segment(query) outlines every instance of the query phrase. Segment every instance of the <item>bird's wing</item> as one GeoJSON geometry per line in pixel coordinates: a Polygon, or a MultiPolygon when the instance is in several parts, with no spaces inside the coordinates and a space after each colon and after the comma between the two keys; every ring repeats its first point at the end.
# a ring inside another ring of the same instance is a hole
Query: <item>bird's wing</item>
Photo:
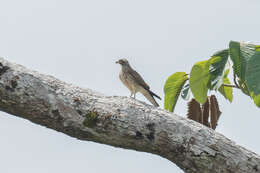
{"type": "Polygon", "coordinates": [[[139,72],[135,72],[137,71],[131,69],[130,71],[129,69],[129,74],[134,78],[134,82],[135,81],[144,88],[148,90],[150,89],[149,85],[146,84],[146,83],[140,75],[140,74],[137,73],[139,72]]]}

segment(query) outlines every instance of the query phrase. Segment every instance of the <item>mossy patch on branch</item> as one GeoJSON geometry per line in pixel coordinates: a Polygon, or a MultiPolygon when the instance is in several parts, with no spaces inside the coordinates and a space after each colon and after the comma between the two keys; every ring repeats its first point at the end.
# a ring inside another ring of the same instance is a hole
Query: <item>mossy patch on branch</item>
{"type": "Polygon", "coordinates": [[[84,121],[83,120],[83,125],[87,127],[94,127],[96,125],[98,114],[97,112],[90,112],[86,114],[86,117],[84,121]]]}

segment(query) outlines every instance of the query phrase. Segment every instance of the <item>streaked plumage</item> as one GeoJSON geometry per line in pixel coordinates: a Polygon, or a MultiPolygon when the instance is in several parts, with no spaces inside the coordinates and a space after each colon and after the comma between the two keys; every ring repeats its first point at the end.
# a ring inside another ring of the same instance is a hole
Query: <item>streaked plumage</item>
{"type": "Polygon", "coordinates": [[[134,99],[137,92],[141,92],[154,106],[158,107],[159,105],[155,100],[153,96],[157,97],[157,98],[161,99],[160,97],[151,91],[149,86],[143,79],[136,71],[132,69],[129,63],[126,59],[121,59],[116,62],[116,63],[120,64],[122,68],[121,67],[120,76],[119,74],[120,79],[126,87],[130,90],[131,94],[130,96],[131,98],[134,94],[134,99]]]}

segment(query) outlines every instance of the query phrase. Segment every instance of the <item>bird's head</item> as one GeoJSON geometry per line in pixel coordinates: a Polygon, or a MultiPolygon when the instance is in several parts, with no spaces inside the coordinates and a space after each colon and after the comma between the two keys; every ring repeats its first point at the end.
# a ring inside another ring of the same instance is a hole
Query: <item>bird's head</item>
{"type": "Polygon", "coordinates": [[[116,63],[121,65],[122,66],[129,66],[129,63],[127,59],[118,59],[120,60],[116,61],[116,63]]]}

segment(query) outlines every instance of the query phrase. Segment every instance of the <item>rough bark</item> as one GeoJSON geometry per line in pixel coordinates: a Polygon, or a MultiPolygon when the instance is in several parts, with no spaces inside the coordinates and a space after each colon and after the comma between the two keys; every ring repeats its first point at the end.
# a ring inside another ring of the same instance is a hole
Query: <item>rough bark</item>
{"type": "Polygon", "coordinates": [[[249,173],[260,172],[260,156],[236,144],[222,135],[200,124],[158,108],[148,105],[144,103],[127,97],[113,96],[107,96],[88,89],[84,89],[61,81],[51,76],[39,74],[38,72],[29,70],[20,65],[11,63],[1,58],[0,61],[0,109],[10,114],[27,119],[35,123],[39,124],[82,140],[92,141],[118,147],[157,154],[168,159],[177,165],[187,173],[249,173]]]}

